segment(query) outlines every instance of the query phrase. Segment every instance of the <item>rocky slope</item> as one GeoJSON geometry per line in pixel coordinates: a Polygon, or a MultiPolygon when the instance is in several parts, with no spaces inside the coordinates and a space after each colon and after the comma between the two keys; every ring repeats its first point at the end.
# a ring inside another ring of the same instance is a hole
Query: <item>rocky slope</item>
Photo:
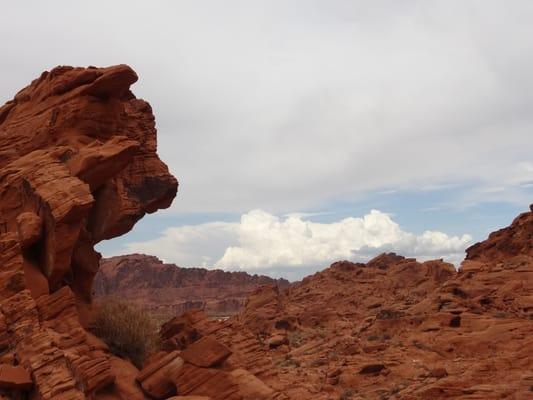
{"type": "Polygon", "coordinates": [[[259,287],[265,285],[276,285],[283,289],[289,286],[289,282],[283,279],[276,280],[265,276],[251,275],[244,272],[227,272],[220,270],[209,270],[201,268],[181,268],[173,264],[165,264],[156,257],[139,254],[113,257],[101,260],[100,268],[95,278],[93,286],[95,298],[104,300],[109,296],[118,297],[137,304],[144,308],[148,308],[152,313],[168,317],[178,315],[190,309],[204,309],[209,316],[229,316],[237,313],[243,308],[247,298],[259,287]]]}
{"type": "Polygon", "coordinates": [[[472,246],[466,250],[467,255],[465,259],[470,260],[493,262],[504,261],[514,256],[533,256],[533,203],[529,212],[522,213],[514,220],[510,226],[499,230],[490,234],[488,239],[472,246]]]}
{"type": "Polygon", "coordinates": [[[145,396],[127,377],[122,379],[128,370],[133,377],[136,371],[131,364],[110,355],[102,343],[85,330],[91,308],[92,280],[98,269],[100,256],[94,249],[95,243],[126,233],[144,215],[169,206],[177,192],[177,182],[156,154],[156,132],[154,118],[149,104],[133,95],[129,88],[137,79],[135,72],[126,65],[105,68],[86,68],[58,67],[44,73],[0,109],[0,398],[60,399],[67,400],[91,398],[119,399],[145,396]]]}
{"type": "Polygon", "coordinates": [[[190,352],[212,354],[218,345],[227,350],[220,364],[207,370],[190,366],[157,381],[159,386],[168,379],[186,394],[207,396],[211,399],[242,398],[226,395],[228,389],[231,393],[230,377],[223,375],[225,370],[245,369],[261,380],[249,384],[255,389],[253,399],[452,399],[533,399],[533,257],[531,253],[533,212],[527,212],[516,219],[510,227],[491,235],[488,240],[472,247],[459,272],[451,265],[438,260],[421,263],[393,254],[384,254],[366,264],[338,262],[282,293],[276,287],[263,287],[251,296],[243,312],[227,321],[210,321],[200,312],[189,312],[168,322],[160,332],[167,351],[187,363],[190,352]],[[199,384],[182,386],[187,378],[199,384]]]}

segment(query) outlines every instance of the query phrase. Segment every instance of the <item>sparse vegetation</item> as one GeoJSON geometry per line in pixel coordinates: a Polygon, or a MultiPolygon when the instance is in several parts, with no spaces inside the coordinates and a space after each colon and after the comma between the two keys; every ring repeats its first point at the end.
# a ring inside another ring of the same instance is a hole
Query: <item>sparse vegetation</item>
{"type": "Polygon", "coordinates": [[[92,332],[104,341],[109,347],[111,352],[121,357],[128,357],[138,368],[142,367],[143,362],[148,355],[159,348],[158,325],[148,312],[136,306],[117,299],[111,299],[100,305],[92,325],[92,332]]]}

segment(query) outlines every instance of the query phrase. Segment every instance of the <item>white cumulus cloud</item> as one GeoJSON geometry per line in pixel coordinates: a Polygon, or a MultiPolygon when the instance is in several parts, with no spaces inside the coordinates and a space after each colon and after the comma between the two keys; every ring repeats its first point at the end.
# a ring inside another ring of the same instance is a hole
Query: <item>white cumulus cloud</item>
{"type": "Polygon", "coordinates": [[[233,270],[249,270],[256,271],[288,268],[309,269],[326,266],[339,259],[347,259],[363,261],[383,251],[393,251],[408,256],[414,256],[420,259],[441,258],[457,263],[463,258],[465,248],[472,242],[471,235],[451,236],[439,231],[426,231],[419,235],[404,231],[388,214],[375,210],[359,218],[351,217],[328,223],[318,223],[307,219],[301,214],[292,214],[284,217],[280,217],[261,210],[252,210],[242,215],[239,222],[214,222],[176,227],[166,229],[159,238],[145,242],[130,243],[120,252],[140,252],[154,254],[169,262],[173,262],[182,266],[205,266],[233,270]]]}

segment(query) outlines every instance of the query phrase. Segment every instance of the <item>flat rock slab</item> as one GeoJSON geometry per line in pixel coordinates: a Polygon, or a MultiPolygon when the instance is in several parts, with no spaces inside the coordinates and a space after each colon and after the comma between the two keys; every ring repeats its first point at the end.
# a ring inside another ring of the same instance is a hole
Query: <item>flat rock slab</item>
{"type": "Polygon", "coordinates": [[[33,386],[33,382],[30,375],[27,370],[20,366],[14,366],[6,364],[0,364],[0,388],[7,389],[29,390],[33,386]]]}
{"type": "Polygon", "coordinates": [[[195,342],[189,346],[181,353],[181,357],[187,362],[196,366],[208,368],[219,364],[228,358],[232,353],[230,349],[216,340],[211,336],[206,336],[195,342]]]}

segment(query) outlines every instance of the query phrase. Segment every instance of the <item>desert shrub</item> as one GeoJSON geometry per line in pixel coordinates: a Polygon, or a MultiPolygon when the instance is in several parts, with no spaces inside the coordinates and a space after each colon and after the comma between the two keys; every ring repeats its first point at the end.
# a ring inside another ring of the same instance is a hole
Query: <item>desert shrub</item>
{"type": "Polygon", "coordinates": [[[93,333],[104,341],[109,347],[111,352],[121,357],[128,357],[137,367],[141,367],[146,357],[151,353],[157,350],[159,346],[158,326],[156,321],[152,319],[148,312],[135,305],[116,299],[112,299],[107,301],[99,306],[92,325],[92,329],[93,333]]]}

